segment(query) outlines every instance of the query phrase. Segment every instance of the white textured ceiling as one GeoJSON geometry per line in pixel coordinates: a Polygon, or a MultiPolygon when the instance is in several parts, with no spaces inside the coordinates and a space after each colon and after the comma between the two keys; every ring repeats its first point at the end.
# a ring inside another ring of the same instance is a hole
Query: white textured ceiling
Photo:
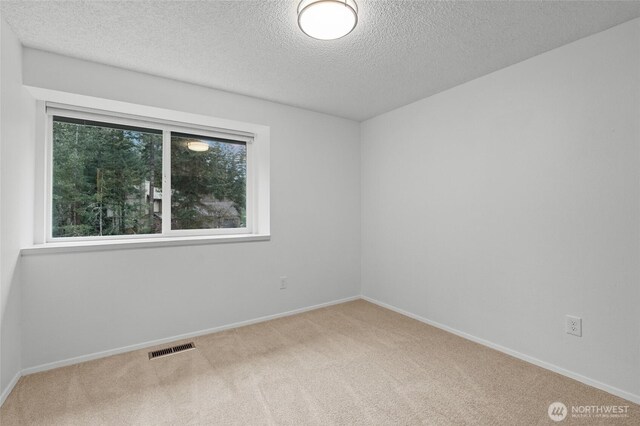
{"type": "Polygon", "coordinates": [[[358,27],[345,38],[333,41],[317,41],[306,36],[297,28],[296,0],[261,1],[50,1],[46,2],[0,1],[0,13],[26,46],[279,102],[358,120],[363,120],[478,77],[578,39],[640,16],[640,1],[580,1],[469,1],[465,2],[356,0],[360,10],[358,27]]]}

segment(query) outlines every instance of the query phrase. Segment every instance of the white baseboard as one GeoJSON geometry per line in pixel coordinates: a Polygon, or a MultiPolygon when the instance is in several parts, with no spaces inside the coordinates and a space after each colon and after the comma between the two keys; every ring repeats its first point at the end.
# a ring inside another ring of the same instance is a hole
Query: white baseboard
{"type": "Polygon", "coordinates": [[[363,295],[362,299],[427,324],[451,333],[484,346],[491,348],[535,365],[581,382],[637,404],[640,404],[640,396],[617,388],[549,363],[489,341],[469,334],[404,310],[369,297],[363,295]]]}
{"type": "Polygon", "coordinates": [[[49,363],[25,368],[22,371],[22,375],[27,375],[84,362],[141,349],[164,344],[176,341],[218,332],[284,317],[293,315],[325,307],[360,299],[359,295],[296,309],[289,311],[225,325],[198,331],[183,334],[147,342],[89,354],[49,363]]]}
{"type": "Polygon", "coordinates": [[[366,296],[354,296],[346,298],[284,312],[212,328],[128,346],[81,356],[26,368],[17,374],[0,396],[0,407],[2,405],[22,375],[26,375],[97,359],[145,348],[231,329],[297,314],[325,307],[360,299],[367,301],[459,336],[466,339],[510,355],[514,357],[589,385],[632,402],[640,404],[640,396],[620,389],[527,355],[428,319],[388,304],[366,296]]]}
{"type": "Polygon", "coordinates": [[[4,389],[0,395],[0,407],[3,407],[2,406],[18,382],[22,375],[20,371],[16,373],[16,374],[5,389],[4,389]]]}

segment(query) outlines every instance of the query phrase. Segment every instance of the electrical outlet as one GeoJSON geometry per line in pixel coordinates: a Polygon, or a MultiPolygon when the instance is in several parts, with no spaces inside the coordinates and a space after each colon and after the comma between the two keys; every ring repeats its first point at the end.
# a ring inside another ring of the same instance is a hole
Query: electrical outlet
{"type": "Polygon", "coordinates": [[[281,276],[280,279],[280,289],[282,290],[287,289],[288,285],[288,277],[286,276],[281,276]]]}
{"type": "Polygon", "coordinates": [[[576,316],[566,315],[566,319],[565,323],[566,333],[574,335],[580,337],[582,336],[582,319],[576,316]]]}

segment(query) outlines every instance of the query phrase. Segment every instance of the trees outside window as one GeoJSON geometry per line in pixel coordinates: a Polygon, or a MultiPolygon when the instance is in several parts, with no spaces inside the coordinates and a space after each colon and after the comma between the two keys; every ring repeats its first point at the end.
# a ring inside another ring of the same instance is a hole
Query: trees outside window
{"type": "Polygon", "coordinates": [[[219,140],[191,135],[173,133],[171,139],[171,158],[172,214],[171,229],[180,229],[240,228],[246,226],[246,160],[247,154],[246,143],[219,140]],[[195,141],[203,151],[195,151],[189,148],[195,141]]]}
{"type": "Polygon", "coordinates": [[[163,230],[163,199],[171,199],[170,230],[189,230],[227,228],[243,228],[247,226],[247,143],[243,142],[171,132],[167,130],[130,126],[58,116],[53,116],[52,123],[51,235],[54,238],[161,234],[163,230]],[[163,141],[165,134],[170,135],[170,165],[171,194],[163,193],[163,141]],[[200,142],[201,150],[197,151],[190,148],[193,142],[200,142]]]}

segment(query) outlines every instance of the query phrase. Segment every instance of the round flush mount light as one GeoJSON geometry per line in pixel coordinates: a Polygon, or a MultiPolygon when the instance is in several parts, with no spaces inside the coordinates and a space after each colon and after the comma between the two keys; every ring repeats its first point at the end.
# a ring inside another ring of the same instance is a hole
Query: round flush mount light
{"type": "Polygon", "coordinates": [[[355,28],[358,19],[357,15],[358,9],[354,0],[302,0],[298,7],[298,22],[299,26],[304,33],[313,38],[321,40],[331,40],[341,38],[348,34],[355,28]]]}
{"type": "Polygon", "coordinates": [[[209,147],[209,146],[206,142],[198,141],[190,141],[188,142],[187,143],[187,148],[192,151],[199,152],[203,152],[208,151],[209,147]]]}

